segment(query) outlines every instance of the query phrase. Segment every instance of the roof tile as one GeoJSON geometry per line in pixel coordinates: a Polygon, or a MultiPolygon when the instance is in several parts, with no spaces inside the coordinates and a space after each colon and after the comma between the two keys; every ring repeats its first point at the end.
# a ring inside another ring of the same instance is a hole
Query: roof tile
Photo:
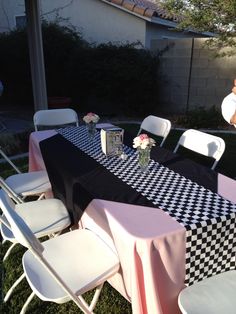
{"type": "Polygon", "coordinates": [[[162,7],[161,3],[157,0],[107,0],[105,1],[110,2],[122,7],[123,7],[130,11],[134,12],[139,15],[148,17],[150,18],[155,16],[156,17],[160,17],[160,18],[172,21],[178,21],[178,17],[174,15],[172,15],[162,7]]]}
{"type": "Polygon", "coordinates": [[[111,0],[109,1],[117,5],[121,5],[122,7],[122,3],[125,1],[123,0],[111,0]]]}
{"type": "Polygon", "coordinates": [[[133,10],[134,12],[140,15],[144,16],[146,8],[142,6],[138,5],[135,5],[134,9],[133,10]]]}
{"type": "Polygon", "coordinates": [[[134,7],[135,7],[135,3],[133,1],[129,1],[125,0],[124,1],[122,5],[123,7],[131,11],[133,11],[134,7]]]}

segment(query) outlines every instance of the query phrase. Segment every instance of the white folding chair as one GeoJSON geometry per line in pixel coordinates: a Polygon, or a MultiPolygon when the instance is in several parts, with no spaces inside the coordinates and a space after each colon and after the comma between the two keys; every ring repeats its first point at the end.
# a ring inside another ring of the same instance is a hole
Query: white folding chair
{"type": "Polygon", "coordinates": [[[64,108],[66,109],[60,109],[40,110],[34,113],[33,119],[35,130],[36,131],[38,131],[40,126],[43,127],[47,127],[60,126],[68,124],[74,124],[77,126],[79,126],[77,113],[72,109],[68,108],[64,108]]]}
{"type": "Polygon", "coordinates": [[[0,204],[15,236],[19,243],[28,248],[22,259],[24,273],[30,286],[33,291],[24,305],[20,313],[25,313],[27,307],[34,295],[45,301],[50,301],[58,303],[64,303],[72,299],[84,313],[92,313],[101,291],[104,282],[119,270],[119,261],[116,253],[114,247],[110,247],[95,234],[88,230],[75,230],[44,242],[40,243],[26,223],[18,213],[12,209],[6,197],[6,193],[0,192],[0,204]],[[91,303],[88,305],[81,295],[94,288],[97,288],[91,303]]]}
{"type": "Polygon", "coordinates": [[[151,115],[148,115],[142,122],[140,128],[137,135],[141,134],[142,130],[144,130],[157,136],[159,136],[163,138],[162,142],[160,143],[160,147],[162,147],[170,131],[171,127],[171,123],[169,120],[155,116],[151,115]]]}
{"type": "MultiPolygon", "coordinates": [[[[41,199],[46,193],[51,191],[51,185],[46,171],[45,170],[22,173],[19,169],[7,156],[0,147],[0,153],[4,159],[8,162],[17,173],[17,174],[12,175],[5,179],[5,182],[16,195],[23,199],[28,196],[38,195],[41,199]]],[[[1,183],[4,183],[3,179],[1,179],[1,183]]]]}
{"type": "Polygon", "coordinates": [[[236,271],[229,271],[212,277],[205,279],[182,290],[178,298],[178,302],[180,310],[184,314],[204,314],[202,313],[211,314],[236,314],[236,300],[235,296],[236,286],[236,271]]]}
{"type": "MultiPolygon", "coordinates": [[[[68,211],[60,200],[56,199],[47,199],[18,204],[15,204],[6,192],[0,189],[0,195],[4,200],[8,207],[10,207],[19,215],[24,219],[38,239],[45,236],[55,236],[61,233],[61,231],[68,227],[71,223],[68,211]]],[[[3,259],[4,262],[8,256],[13,248],[18,242],[17,238],[14,235],[7,220],[4,214],[0,216],[0,228],[2,236],[5,241],[10,241],[12,244],[7,251],[3,259]]],[[[20,277],[13,285],[9,290],[5,296],[4,301],[6,302],[14,289],[18,284],[24,277],[20,277]]],[[[4,209],[0,206],[2,210],[4,209]]]]}
{"type": "Polygon", "coordinates": [[[175,154],[180,146],[182,146],[205,156],[211,157],[215,159],[214,163],[211,168],[211,169],[215,169],[216,166],[224,152],[225,148],[225,143],[223,139],[219,137],[200,131],[192,129],[189,129],[182,134],[174,150],[175,154]]]}

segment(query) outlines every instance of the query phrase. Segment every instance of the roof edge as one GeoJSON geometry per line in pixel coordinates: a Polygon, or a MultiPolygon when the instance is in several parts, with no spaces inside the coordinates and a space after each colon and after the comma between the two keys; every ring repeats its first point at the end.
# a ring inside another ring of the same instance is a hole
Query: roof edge
{"type": "Polygon", "coordinates": [[[126,11],[140,17],[145,18],[145,17],[149,19],[150,19],[155,16],[158,16],[157,12],[149,7],[140,5],[128,0],[100,0],[106,3],[114,6],[118,8],[126,11]]]}

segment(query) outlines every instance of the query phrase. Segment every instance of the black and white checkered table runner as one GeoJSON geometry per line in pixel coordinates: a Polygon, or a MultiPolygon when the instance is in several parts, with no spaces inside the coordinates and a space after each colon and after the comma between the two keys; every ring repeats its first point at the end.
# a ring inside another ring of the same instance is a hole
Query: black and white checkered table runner
{"type": "Polygon", "coordinates": [[[165,211],[182,225],[186,228],[186,276],[185,280],[186,284],[191,284],[209,276],[235,268],[236,238],[236,230],[235,221],[236,205],[225,199],[216,193],[214,193],[152,160],[149,165],[149,171],[145,173],[140,172],[137,159],[137,151],[124,145],[124,151],[128,156],[127,160],[123,160],[116,156],[112,157],[108,157],[104,155],[101,149],[100,138],[100,132],[97,132],[93,140],[88,139],[87,131],[85,126],[78,127],[66,128],[57,130],[61,135],[98,162],[124,182],[129,185],[148,199],[157,207],[165,211]]]}

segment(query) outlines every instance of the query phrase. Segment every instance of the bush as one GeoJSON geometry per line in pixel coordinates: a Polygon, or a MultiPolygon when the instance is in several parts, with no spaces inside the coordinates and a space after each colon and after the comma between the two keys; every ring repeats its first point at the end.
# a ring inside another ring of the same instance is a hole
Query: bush
{"type": "Polygon", "coordinates": [[[4,85],[4,91],[1,100],[8,104],[14,104],[17,102],[19,105],[32,103],[33,99],[31,83],[29,52],[26,31],[21,29],[22,30],[15,30],[8,33],[0,33],[0,67],[1,71],[0,74],[0,78],[4,85]]]}
{"type": "MultiPolygon", "coordinates": [[[[158,59],[148,51],[141,49],[136,49],[137,44],[116,46],[111,44],[95,46],[90,45],[82,39],[81,35],[70,27],[57,24],[44,22],[42,27],[47,87],[48,96],[71,96],[76,108],[83,111],[94,110],[101,114],[108,113],[120,113],[140,115],[150,113],[157,105],[157,77],[158,59]]],[[[20,105],[33,103],[27,35],[25,30],[15,30],[9,33],[0,34],[0,57],[1,79],[4,83],[5,89],[2,97],[3,101],[20,105]]]]}
{"type": "Polygon", "coordinates": [[[215,106],[213,106],[209,109],[205,109],[202,107],[199,108],[191,111],[189,111],[187,115],[182,117],[179,117],[176,122],[181,125],[187,128],[197,128],[195,129],[204,128],[208,129],[206,128],[212,129],[212,128],[216,129],[221,128],[224,123],[221,113],[217,110],[215,106]]]}
{"type": "Polygon", "coordinates": [[[117,46],[109,44],[107,45],[99,45],[97,48],[91,47],[84,49],[77,50],[71,60],[71,64],[68,70],[68,76],[70,76],[72,89],[71,94],[74,99],[77,99],[79,104],[83,106],[82,109],[88,106],[92,106],[99,113],[120,113],[140,115],[151,112],[157,102],[157,58],[147,51],[141,49],[137,49],[132,45],[117,46]]]}
{"type": "MultiPolygon", "coordinates": [[[[27,153],[29,148],[29,137],[32,130],[29,129],[29,130],[21,132],[21,133],[14,134],[10,133],[1,133],[0,142],[0,147],[2,148],[6,155],[11,156],[17,155],[18,154],[27,153]]],[[[0,158],[1,160],[1,155],[0,158]]]]}
{"type": "Polygon", "coordinates": [[[45,72],[47,84],[47,90],[48,96],[67,96],[70,89],[71,82],[70,77],[66,76],[68,65],[73,54],[75,50],[80,49],[87,46],[86,40],[85,42],[79,33],[75,31],[71,28],[66,26],[61,26],[56,23],[49,23],[44,21],[42,25],[42,31],[43,43],[45,66],[45,72]]]}

